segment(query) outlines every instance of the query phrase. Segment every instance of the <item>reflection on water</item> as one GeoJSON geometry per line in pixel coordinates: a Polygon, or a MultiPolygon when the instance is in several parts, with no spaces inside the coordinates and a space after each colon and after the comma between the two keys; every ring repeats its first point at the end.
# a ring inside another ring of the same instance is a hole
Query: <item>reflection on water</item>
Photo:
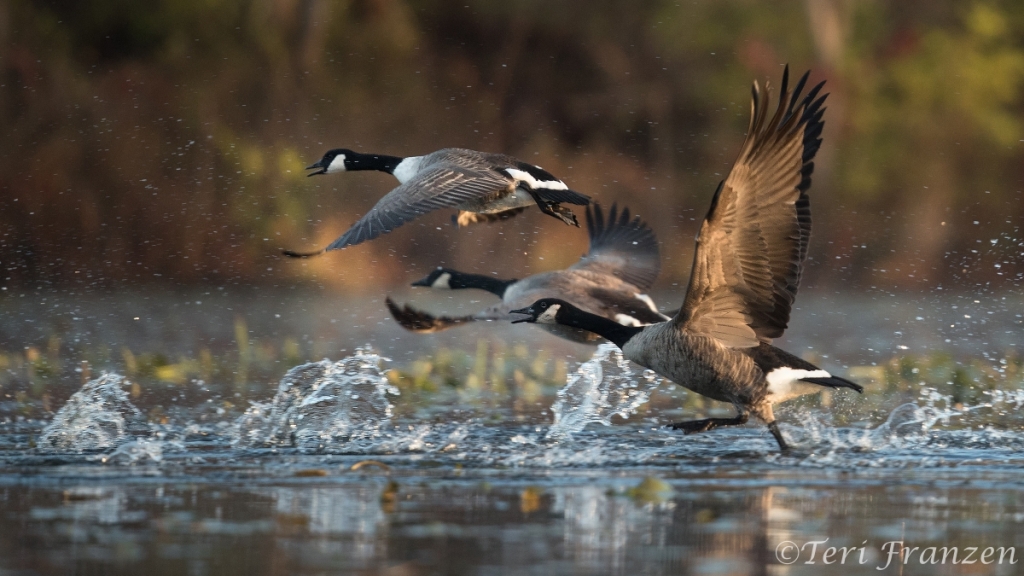
{"type": "MultiPolygon", "coordinates": [[[[434,573],[725,574],[771,573],[816,574],[872,573],[885,560],[884,543],[901,539],[916,546],[996,546],[1024,548],[1024,500],[1019,486],[974,484],[970,474],[952,473],[895,487],[893,475],[859,475],[841,482],[831,474],[777,479],[775,486],[765,486],[766,470],[750,471],[731,465],[724,468],[661,473],[673,489],[668,499],[650,501],[631,490],[644,482],[637,474],[556,474],[525,479],[505,475],[438,472],[392,473],[399,495],[393,502],[383,497],[389,483],[384,477],[336,472],[313,483],[279,478],[266,487],[245,488],[238,477],[227,487],[222,481],[136,480],[105,489],[93,483],[70,489],[7,480],[0,493],[6,513],[0,521],[0,569],[30,573],[64,573],[75,570],[212,574],[250,570],[254,573],[312,574],[327,570],[367,570],[371,573],[430,574],[434,573]],[[775,548],[782,542],[824,541],[834,546],[865,547],[864,564],[833,566],[798,564],[787,568],[776,559],[775,548]]],[[[1016,574],[1020,564],[984,567],[977,573],[1016,574]]],[[[905,566],[903,574],[933,574],[934,566],[905,566]]]]}
{"type": "Polygon", "coordinates": [[[269,496],[274,502],[275,523],[282,533],[292,529],[296,536],[288,545],[300,559],[310,567],[318,565],[329,566],[332,558],[343,559],[353,568],[373,567],[378,560],[387,556],[387,520],[380,501],[381,487],[373,483],[364,483],[343,489],[279,487],[269,491],[269,496]]]}

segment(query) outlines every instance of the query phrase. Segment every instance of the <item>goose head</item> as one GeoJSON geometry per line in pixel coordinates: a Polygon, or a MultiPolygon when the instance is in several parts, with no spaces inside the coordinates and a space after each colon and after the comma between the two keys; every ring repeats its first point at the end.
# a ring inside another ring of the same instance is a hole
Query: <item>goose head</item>
{"type": "Polygon", "coordinates": [[[439,267],[425,277],[410,284],[416,287],[426,287],[434,289],[452,289],[451,281],[455,271],[439,267]]]}
{"type": "Polygon", "coordinates": [[[346,171],[352,167],[347,164],[358,154],[348,149],[339,148],[327,151],[320,160],[306,168],[308,170],[317,170],[307,175],[310,176],[340,172],[346,171]]]}
{"type": "Polygon", "coordinates": [[[524,315],[527,317],[511,321],[513,323],[524,323],[556,324],[558,315],[564,306],[568,306],[566,302],[553,298],[545,298],[537,301],[528,307],[509,311],[510,313],[524,315]]]}

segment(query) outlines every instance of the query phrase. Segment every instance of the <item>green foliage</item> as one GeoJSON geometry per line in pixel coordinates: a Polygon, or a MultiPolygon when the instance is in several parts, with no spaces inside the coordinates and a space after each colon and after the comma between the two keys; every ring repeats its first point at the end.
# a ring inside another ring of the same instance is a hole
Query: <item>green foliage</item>
{"type": "MultiPolygon", "coordinates": [[[[968,190],[981,173],[1003,173],[1020,159],[1019,138],[1021,134],[1021,91],[1024,86],[1024,53],[1019,40],[1024,32],[1024,18],[1012,19],[1012,14],[993,5],[978,3],[966,10],[957,26],[919,30],[912,28],[897,30],[889,40],[892,54],[885,58],[866,54],[849,62],[853,111],[850,115],[852,134],[843,152],[850,158],[843,173],[844,192],[874,199],[924,183],[933,183],[928,173],[937,163],[946,165],[947,175],[962,181],[946,184],[954,188],[968,190]]],[[[965,204],[977,197],[966,193],[961,198],[951,197],[948,201],[965,204]]],[[[996,191],[1006,196],[1014,191],[995,185],[996,191]]],[[[872,18],[864,26],[873,25],[872,18]]]]}

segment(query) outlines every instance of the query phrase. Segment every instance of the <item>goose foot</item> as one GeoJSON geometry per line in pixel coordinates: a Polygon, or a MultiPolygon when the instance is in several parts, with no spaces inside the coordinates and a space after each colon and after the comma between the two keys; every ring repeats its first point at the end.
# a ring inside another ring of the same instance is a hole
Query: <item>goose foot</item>
{"type": "Polygon", "coordinates": [[[546,201],[541,201],[538,204],[542,212],[559,219],[568,225],[574,226],[578,228],[580,227],[575,214],[569,209],[561,206],[560,204],[546,201]]]}
{"type": "Polygon", "coordinates": [[[575,215],[570,209],[563,207],[557,202],[541,199],[536,192],[531,191],[530,193],[533,197],[541,211],[546,214],[556,218],[571,226],[580,227],[577,219],[575,215]]]}
{"type": "Polygon", "coordinates": [[[767,426],[769,430],[775,438],[778,443],[780,448],[782,452],[789,452],[790,448],[784,438],[778,426],[776,421],[771,421],[767,426]]]}
{"type": "Polygon", "coordinates": [[[681,430],[686,434],[691,434],[709,431],[722,426],[740,425],[745,424],[748,420],[748,415],[744,413],[738,415],[734,418],[710,418],[699,420],[679,422],[667,425],[667,427],[677,430],[681,430]]]}

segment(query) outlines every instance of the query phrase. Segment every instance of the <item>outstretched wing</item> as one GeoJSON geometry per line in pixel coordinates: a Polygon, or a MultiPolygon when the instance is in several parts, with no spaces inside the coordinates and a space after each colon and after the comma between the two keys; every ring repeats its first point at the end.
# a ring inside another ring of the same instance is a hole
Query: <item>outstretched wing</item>
{"type": "Polygon", "coordinates": [[[653,231],[638,216],[631,219],[629,209],[624,207],[620,214],[614,203],[605,221],[600,205],[593,203],[586,210],[586,220],[590,243],[589,252],[570,268],[615,276],[641,290],[648,290],[656,279],[660,271],[660,257],[658,243],[653,231]]]}
{"type": "Polygon", "coordinates": [[[728,176],[719,186],[699,234],[696,254],[686,299],[674,322],[689,330],[714,336],[725,345],[733,347],[752,347],[782,335],[787,326],[806,256],[811,221],[807,191],[810,186],[814,155],[820,147],[825,95],[818,97],[823,81],[801,97],[808,73],[801,78],[792,94],[788,91],[788,66],[784,74],[779,106],[769,121],[770,90],[767,85],[763,98],[756,81],[753,88],[752,112],[749,130],[739,155],[728,176]]]}
{"type": "Polygon", "coordinates": [[[513,181],[496,172],[481,170],[446,162],[425,170],[415,178],[397,187],[380,199],[375,206],[343,235],[330,244],[326,250],[333,250],[355,245],[380,236],[422,215],[437,209],[454,207],[470,201],[497,196],[509,189],[513,181]]]}
{"type": "Polygon", "coordinates": [[[508,307],[503,305],[494,306],[472,315],[458,316],[436,316],[408,305],[400,306],[387,296],[385,302],[395,320],[402,326],[408,330],[421,333],[432,333],[442,331],[455,326],[476,321],[511,320],[515,317],[508,313],[508,307]]]}

